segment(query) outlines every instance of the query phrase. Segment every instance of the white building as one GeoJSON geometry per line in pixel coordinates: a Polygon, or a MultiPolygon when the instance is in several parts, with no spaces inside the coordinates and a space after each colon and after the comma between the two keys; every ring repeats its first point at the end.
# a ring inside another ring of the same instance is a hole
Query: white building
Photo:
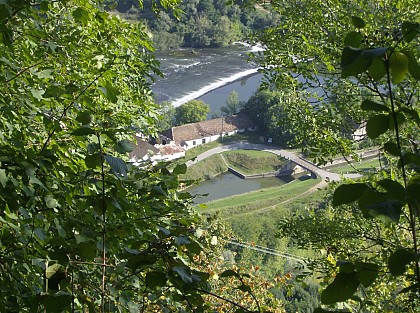
{"type": "Polygon", "coordinates": [[[180,146],[187,150],[199,145],[217,140],[220,136],[227,136],[242,132],[246,130],[253,131],[257,130],[254,122],[244,115],[239,114],[234,116],[218,118],[195,123],[188,124],[170,128],[159,135],[159,143],[162,145],[173,145],[180,146]]]}

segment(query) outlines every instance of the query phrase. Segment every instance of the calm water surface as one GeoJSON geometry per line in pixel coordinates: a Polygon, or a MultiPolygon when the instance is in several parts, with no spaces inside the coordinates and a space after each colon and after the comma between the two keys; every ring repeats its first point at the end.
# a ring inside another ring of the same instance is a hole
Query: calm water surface
{"type": "Polygon", "coordinates": [[[242,179],[229,172],[226,172],[215,177],[214,179],[201,182],[199,186],[193,186],[187,189],[192,195],[197,195],[194,201],[197,204],[206,202],[231,196],[248,192],[282,185],[293,180],[293,177],[288,177],[280,179],[274,177],[264,178],[242,179]],[[206,196],[198,196],[203,194],[209,194],[206,196]]]}

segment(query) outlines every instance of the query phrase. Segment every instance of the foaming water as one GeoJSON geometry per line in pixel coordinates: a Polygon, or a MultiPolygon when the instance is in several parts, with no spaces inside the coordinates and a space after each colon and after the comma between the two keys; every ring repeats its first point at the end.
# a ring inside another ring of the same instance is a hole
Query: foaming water
{"type": "Polygon", "coordinates": [[[248,69],[250,70],[245,70],[239,73],[234,74],[229,77],[221,79],[203,87],[198,90],[193,91],[189,93],[184,96],[173,101],[172,104],[175,108],[187,102],[200,97],[212,91],[241,79],[258,73],[258,69],[248,69]]]}
{"type": "MultiPolygon", "coordinates": [[[[179,106],[191,100],[199,98],[205,95],[211,95],[215,90],[222,91],[227,85],[231,85],[238,81],[254,75],[258,73],[258,69],[257,65],[248,62],[248,54],[252,51],[259,51],[260,47],[252,47],[243,42],[241,44],[225,48],[193,50],[179,50],[168,53],[161,53],[157,55],[161,63],[161,69],[164,74],[164,79],[158,78],[152,88],[158,102],[167,101],[171,102],[174,106],[179,106]]],[[[225,100],[221,99],[222,103],[217,103],[214,108],[209,102],[211,111],[215,111],[225,104],[225,100]]]]}

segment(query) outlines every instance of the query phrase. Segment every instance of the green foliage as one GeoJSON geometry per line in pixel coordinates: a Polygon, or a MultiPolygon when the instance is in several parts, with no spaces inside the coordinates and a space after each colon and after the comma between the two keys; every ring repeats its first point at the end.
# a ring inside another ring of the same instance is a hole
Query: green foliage
{"type": "Polygon", "coordinates": [[[226,172],[228,168],[226,164],[223,160],[221,156],[217,154],[218,155],[213,155],[200,162],[189,167],[188,168],[185,174],[180,177],[184,180],[190,180],[199,181],[209,179],[211,179],[220,174],[226,172]]]}
{"type": "Polygon", "coordinates": [[[228,96],[226,101],[226,105],[221,107],[221,112],[222,112],[224,116],[230,116],[234,115],[238,113],[240,108],[239,98],[239,94],[235,91],[232,91],[228,96]]]}
{"type": "MultiPolygon", "coordinates": [[[[352,311],[382,312],[387,310],[413,312],[417,310],[420,281],[418,235],[418,203],[410,185],[418,179],[419,158],[416,140],[419,130],[418,116],[419,112],[417,93],[419,87],[418,76],[418,40],[420,33],[418,23],[401,22],[405,15],[396,4],[391,14],[380,12],[372,19],[365,14],[367,20],[354,16],[350,19],[356,30],[348,30],[348,35],[342,34],[346,46],[339,54],[336,48],[328,53],[332,60],[340,60],[343,83],[336,81],[355,100],[362,105],[351,104],[361,112],[354,112],[351,118],[366,122],[366,136],[382,145],[388,166],[357,182],[346,182],[336,187],[331,196],[332,206],[322,210],[313,210],[301,215],[289,218],[280,223],[281,233],[291,235],[298,245],[322,249],[325,257],[311,265],[314,271],[323,271],[327,283],[321,294],[321,303],[332,307],[339,302],[345,302],[345,307],[352,311]],[[377,22],[381,19],[393,20],[391,16],[398,16],[398,25],[377,22]],[[358,85],[345,88],[346,83],[358,85]]],[[[316,151],[325,156],[326,151],[320,148],[327,142],[313,141],[316,151]]],[[[342,142],[336,138],[331,143],[342,149],[342,142]]],[[[311,51],[322,48],[318,44],[313,44],[311,51]]],[[[333,102],[338,107],[349,103],[333,102]]],[[[325,45],[335,45],[333,40],[325,45]]],[[[320,308],[317,312],[329,312],[320,308]]],[[[313,73],[318,73],[316,68],[312,68],[313,73]]],[[[375,11],[371,6],[369,12],[375,11]]]]}
{"type": "Polygon", "coordinates": [[[282,158],[269,152],[249,150],[238,150],[236,151],[228,151],[223,153],[228,164],[243,174],[257,174],[272,173],[277,171],[281,169],[288,161],[282,158]]]}
{"type": "Polygon", "coordinates": [[[175,125],[182,125],[190,123],[194,123],[206,120],[208,114],[210,109],[208,105],[201,100],[192,100],[188,102],[175,108],[175,125]]]}
{"type": "Polygon", "coordinates": [[[196,48],[211,47],[223,47],[239,40],[245,40],[249,33],[263,28],[276,23],[278,16],[269,11],[259,6],[252,8],[241,6],[239,2],[232,3],[228,3],[218,0],[205,0],[199,1],[195,0],[181,1],[179,8],[183,11],[181,15],[177,10],[172,14],[163,11],[159,12],[159,19],[153,13],[154,7],[145,3],[140,10],[136,0],[119,0],[116,9],[129,19],[146,21],[153,35],[153,40],[157,49],[161,50],[165,50],[183,47],[192,47],[196,48]]]}
{"type": "Polygon", "coordinates": [[[284,93],[280,91],[261,90],[256,92],[243,106],[242,111],[255,121],[258,125],[261,132],[267,136],[273,138],[273,141],[283,146],[291,145],[295,145],[295,136],[293,132],[294,128],[294,123],[298,121],[292,121],[292,116],[291,109],[300,107],[301,101],[295,98],[286,97],[284,93]]]}
{"type": "Polygon", "coordinates": [[[176,110],[175,109],[170,102],[164,101],[160,103],[159,114],[160,112],[160,117],[157,123],[157,127],[159,131],[163,131],[175,126],[175,114],[176,110]]]}
{"type": "MultiPolygon", "coordinates": [[[[0,52],[0,198],[2,205],[0,216],[0,312],[117,312],[206,310],[210,304],[202,298],[203,290],[208,290],[208,275],[193,267],[192,261],[201,251],[203,246],[191,231],[200,225],[200,218],[191,211],[189,194],[177,192],[179,185],[177,175],[185,171],[185,167],[177,166],[173,175],[163,163],[156,166],[146,163],[136,167],[127,162],[134,133],[153,134],[158,113],[150,92],[150,77],[159,73],[148,35],[140,24],[125,22],[105,11],[103,4],[92,1],[73,0],[69,1],[42,1],[35,3],[24,1],[9,1],[0,4],[1,47],[0,52]]],[[[159,2],[164,7],[171,7],[175,2],[159,2]]]]}

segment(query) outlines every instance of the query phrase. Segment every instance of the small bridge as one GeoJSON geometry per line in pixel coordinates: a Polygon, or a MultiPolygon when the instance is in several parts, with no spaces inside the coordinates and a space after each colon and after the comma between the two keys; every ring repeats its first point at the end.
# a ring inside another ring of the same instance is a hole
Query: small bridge
{"type": "MultiPolygon", "coordinates": [[[[340,174],[332,173],[320,168],[314,164],[304,159],[292,152],[263,144],[255,144],[242,142],[232,144],[218,147],[209,150],[197,156],[196,160],[186,162],[186,166],[190,166],[212,155],[220,153],[225,151],[242,149],[245,150],[258,150],[270,152],[283,157],[290,161],[289,170],[297,165],[306,170],[310,172],[312,177],[319,177],[324,180],[335,181],[340,181],[341,179],[340,174]]],[[[347,178],[357,178],[362,176],[359,174],[344,174],[343,176],[347,178]]]]}

